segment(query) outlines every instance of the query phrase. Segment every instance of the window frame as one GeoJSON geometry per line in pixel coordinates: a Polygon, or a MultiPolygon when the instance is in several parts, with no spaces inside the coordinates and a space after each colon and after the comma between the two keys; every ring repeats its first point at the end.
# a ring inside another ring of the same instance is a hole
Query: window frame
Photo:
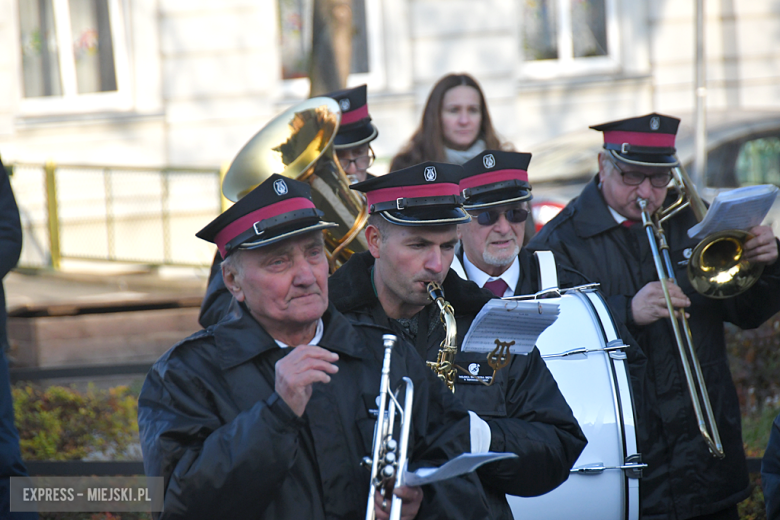
{"type": "MultiPolygon", "coordinates": [[[[366,34],[369,53],[368,52],[369,73],[350,73],[347,79],[347,87],[350,88],[366,84],[370,90],[384,89],[386,80],[384,72],[384,51],[382,13],[382,0],[364,0],[366,16],[366,34]]],[[[283,79],[282,73],[281,55],[279,59],[278,74],[282,93],[285,98],[295,98],[304,99],[309,97],[310,91],[310,78],[283,79]]],[[[274,8],[278,10],[278,3],[274,1],[274,8]]],[[[280,46],[277,42],[277,52],[280,46]]]]}
{"type": "MultiPolygon", "coordinates": [[[[52,6],[57,39],[60,76],[63,94],[59,96],[24,97],[24,77],[21,55],[21,33],[16,39],[19,73],[20,116],[34,116],[130,110],[132,103],[130,70],[125,21],[127,17],[126,0],[107,0],[112,40],[117,91],[78,94],[76,79],[75,60],[70,23],[69,0],[52,0],[52,6]]],[[[15,23],[19,24],[17,15],[15,23]]]]}
{"type": "MultiPolygon", "coordinates": [[[[598,73],[605,73],[614,72],[620,69],[620,37],[619,28],[620,24],[617,14],[616,0],[604,0],[605,5],[607,41],[608,47],[606,56],[574,58],[573,53],[571,9],[572,0],[554,0],[556,4],[557,14],[556,26],[559,57],[555,59],[526,61],[524,55],[523,42],[524,36],[521,23],[519,26],[519,40],[518,45],[521,77],[528,79],[549,79],[598,73]]],[[[522,13],[522,5],[519,12],[522,13]]]]}

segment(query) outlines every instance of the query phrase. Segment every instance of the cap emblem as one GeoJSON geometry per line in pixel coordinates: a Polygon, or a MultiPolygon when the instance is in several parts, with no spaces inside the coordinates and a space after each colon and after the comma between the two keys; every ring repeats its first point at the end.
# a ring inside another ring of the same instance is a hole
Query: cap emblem
{"type": "Polygon", "coordinates": [[[424,173],[424,177],[426,181],[431,182],[435,181],[437,177],[436,170],[434,166],[429,166],[425,168],[424,173]]]}
{"type": "Polygon", "coordinates": [[[651,130],[656,131],[660,128],[660,117],[656,116],[655,116],[650,119],[650,126],[651,130]]]}
{"type": "Polygon", "coordinates": [[[349,110],[351,105],[349,100],[348,98],[344,98],[339,101],[339,105],[343,113],[349,110]]]}
{"type": "Polygon", "coordinates": [[[483,164],[485,168],[489,169],[494,167],[496,163],[493,154],[488,154],[483,157],[483,164]]]}
{"type": "Polygon", "coordinates": [[[287,185],[284,181],[283,179],[278,179],[273,183],[273,187],[276,194],[280,196],[284,195],[288,193],[288,189],[287,185]]]}

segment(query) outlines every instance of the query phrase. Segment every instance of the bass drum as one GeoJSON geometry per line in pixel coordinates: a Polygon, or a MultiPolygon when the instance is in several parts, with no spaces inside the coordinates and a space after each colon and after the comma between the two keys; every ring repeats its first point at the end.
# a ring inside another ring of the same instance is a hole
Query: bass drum
{"type": "Polygon", "coordinates": [[[544,301],[558,300],[560,312],[558,319],[539,336],[537,346],[588,440],[588,444],[575,464],[567,481],[551,492],[538,497],[528,498],[507,495],[515,519],[577,519],[582,520],[639,519],[639,479],[643,465],[638,454],[635,416],[624,345],[619,336],[605,301],[593,285],[567,290],[562,296],[544,301]]]}

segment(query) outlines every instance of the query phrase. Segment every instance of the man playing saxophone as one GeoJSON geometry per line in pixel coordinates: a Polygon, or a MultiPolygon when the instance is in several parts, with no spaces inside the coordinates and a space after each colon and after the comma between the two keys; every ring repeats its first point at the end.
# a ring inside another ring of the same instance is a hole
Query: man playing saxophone
{"type": "MultiPolygon", "coordinates": [[[[448,271],[458,239],[457,226],[471,220],[463,208],[458,182],[462,171],[461,166],[432,162],[427,162],[356,184],[351,188],[365,193],[370,214],[366,234],[369,251],[356,254],[329,278],[329,289],[332,303],[355,324],[375,324],[392,330],[412,343],[423,359],[435,362],[447,334],[442,323],[439,308],[429,297],[428,284],[434,282],[441,286],[447,301],[452,304],[459,343],[480,309],[494,295],[448,271]]],[[[490,518],[513,518],[504,494],[531,496],[545,493],[564,481],[586,442],[577,422],[538,352],[535,348],[529,356],[513,356],[510,365],[494,374],[483,354],[456,353],[455,360],[458,370],[454,385],[454,393],[472,413],[472,451],[515,452],[519,458],[487,465],[478,470],[490,507],[490,518]]]]}
{"type": "Polygon", "coordinates": [[[678,283],[666,283],[675,314],[688,313],[693,342],[714,410],[714,418],[721,436],[725,458],[712,456],[697,424],[691,397],[686,386],[684,365],[678,351],[663,290],[644,225],[639,199],[643,200],[650,215],[675,200],[676,193],[668,187],[678,162],[674,148],[679,119],[655,113],[590,127],[603,133],[604,149],[598,155],[599,173],[574,200],[542,229],[526,247],[533,250],[553,250],[558,261],[567,264],[599,284],[618,320],[624,322],[648,358],[646,384],[649,397],[647,414],[638,421],[643,460],[648,465],[640,484],[642,519],[738,519],[737,503],[751,494],[741,434],[739,405],[727,358],[723,324],[728,321],[742,328],[754,328],[780,310],[780,267],[777,241],[768,225],[751,228],[752,238],[744,243],[745,259],[765,267],[756,284],[741,295],[725,299],[710,299],[695,292],[686,272],[697,242],[686,233],[698,221],[690,206],[663,224],[669,246],[671,263],[678,283]]]}
{"type": "MultiPolygon", "coordinates": [[[[149,372],[139,398],[139,427],[146,474],[165,478],[164,510],[159,519],[293,519],[360,518],[365,515],[370,473],[359,464],[371,451],[382,368],[383,330],[374,326],[354,326],[328,302],[328,268],[322,230],[334,225],[324,221],[311,200],[310,185],[274,174],[199,232],[198,237],[216,244],[223,259],[221,274],[233,300],[222,321],[186,339],[164,354],[149,372]]],[[[400,341],[393,350],[388,383],[394,389],[404,375],[415,383],[409,438],[409,460],[434,467],[470,448],[470,416],[422,364],[412,348],[400,341]]],[[[442,510],[420,487],[400,487],[395,492],[403,501],[401,518],[486,518],[477,484],[464,491],[474,515],[442,510]]],[[[376,492],[374,513],[379,520],[388,519],[388,499],[376,492]]]]}

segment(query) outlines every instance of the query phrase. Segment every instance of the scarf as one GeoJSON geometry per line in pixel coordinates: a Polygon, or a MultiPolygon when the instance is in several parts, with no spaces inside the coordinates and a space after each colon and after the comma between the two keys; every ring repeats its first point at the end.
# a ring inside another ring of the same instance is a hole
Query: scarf
{"type": "Polygon", "coordinates": [[[486,149],[486,144],[484,140],[479,139],[466,150],[455,150],[448,147],[444,147],[447,162],[453,164],[461,165],[477,155],[478,154],[486,149]]]}

